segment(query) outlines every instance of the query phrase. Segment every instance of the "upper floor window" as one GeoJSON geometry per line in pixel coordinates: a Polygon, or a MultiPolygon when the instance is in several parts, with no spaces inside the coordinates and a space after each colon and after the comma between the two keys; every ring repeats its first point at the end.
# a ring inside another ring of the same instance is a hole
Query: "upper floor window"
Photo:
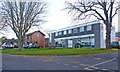
{"type": "Polygon", "coordinates": [[[64,32],[64,35],[68,34],[67,33],[66,29],[64,32]]]}
{"type": "Polygon", "coordinates": [[[57,33],[56,31],[55,36],[58,36],[58,32],[57,33]]]}
{"type": "Polygon", "coordinates": [[[57,33],[60,35],[62,35],[62,32],[57,33]]]}
{"type": "Polygon", "coordinates": [[[69,31],[68,29],[68,34],[71,34],[72,32],[71,28],[69,31]]]}
{"type": "Polygon", "coordinates": [[[72,32],[77,33],[78,31],[78,29],[76,28],[72,30],[74,31],[72,32]]]}
{"type": "Polygon", "coordinates": [[[84,27],[80,27],[80,32],[84,32],[84,27]]]}
{"type": "Polygon", "coordinates": [[[92,26],[90,25],[87,26],[87,31],[88,31],[92,30],[92,26]]]}
{"type": "Polygon", "coordinates": [[[37,37],[40,37],[40,34],[38,34],[37,37]]]}
{"type": "Polygon", "coordinates": [[[40,34],[39,33],[35,33],[36,38],[37,37],[40,37],[40,34]]]}
{"type": "Polygon", "coordinates": [[[27,39],[29,39],[29,36],[26,36],[27,39]]]}

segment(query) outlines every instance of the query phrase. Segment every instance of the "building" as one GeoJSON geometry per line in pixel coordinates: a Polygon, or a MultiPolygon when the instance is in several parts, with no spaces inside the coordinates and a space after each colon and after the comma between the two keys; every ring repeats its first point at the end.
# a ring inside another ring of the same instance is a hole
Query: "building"
{"type": "Polygon", "coordinates": [[[45,34],[44,34],[40,31],[37,31],[27,34],[25,39],[24,42],[31,43],[35,43],[39,44],[40,47],[44,47],[45,45],[45,34]]]}
{"type": "Polygon", "coordinates": [[[18,39],[17,39],[11,38],[13,39],[8,39],[3,42],[8,43],[14,44],[12,45],[18,44],[18,39]]]}
{"type": "Polygon", "coordinates": [[[45,38],[45,47],[49,47],[49,38],[45,38]]]}
{"type": "Polygon", "coordinates": [[[0,38],[0,45],[4,44],[4,43],[8,44],[17,45],[18,43],[18,39],[13,39],[15,38],[9,39],[5,38],[7,37],[4,37],[0,38]]]}
{"type": "MultiPolygon", "coordinates": [[[[85,24],[80,24],[68,27],[62,29],[56,30],[50,32],[50,42],[53,46],[58,47],[64,47],[71,48],[75,48],[78,43],[81,45],[83,46],[81,47],[90,47],[101,48],[105,48],[105,31],[104,24],[100,23],[100,21],[91,21],[93,22],[83,23],[85,24]]],[[[112,40],[115,39],[115,29],[113,26],[112,31],[111,38],[112,40]]],[[[79,47],[78,45],[77,47],[79,47]]]]}
{"type": "Polygon", "coordinates": [[[119,42],[120,45],[120,32],[117,32],[116,35],[116,41],[119,42]]]}
{"type": "MultiPolygon", "coordinates": [[[[120,32],[120,19],[119,21],[120,17],[120,9],[118,9],[118,32],[120,32]]],[[[120,6],[120,2],[119,0],[119,4],[120,6]]]]}
{"type": "MultiPolygon", "coordinates": [[[[118,32],[116,32],[116,41],[119,42],[120,45],[120,19],[119,21],[120,17],[120,9],[118,9],[118,32]]],[[[119,4],[120,6],[120,2],[119,0],[119,4]]]]}
{"type": "MultiPolygon", "coordinates": [[[[118,9],[118,32],[116,32],[116,41],[119,42],[120,45],[120,19],[119,21],[120,17],[120,9],[118,9]]],[[[119,4],[120,6],[120,1],[119,4]]]]}

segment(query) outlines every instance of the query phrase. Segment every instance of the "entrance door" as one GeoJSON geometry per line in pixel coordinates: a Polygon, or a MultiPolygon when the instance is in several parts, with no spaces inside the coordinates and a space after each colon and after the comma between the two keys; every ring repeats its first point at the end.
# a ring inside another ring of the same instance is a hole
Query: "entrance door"
{"type": "Polygon", "coordinates": [[[68,47],[71,48],[73,47],[73,40],[68,40],[68,47]]]}

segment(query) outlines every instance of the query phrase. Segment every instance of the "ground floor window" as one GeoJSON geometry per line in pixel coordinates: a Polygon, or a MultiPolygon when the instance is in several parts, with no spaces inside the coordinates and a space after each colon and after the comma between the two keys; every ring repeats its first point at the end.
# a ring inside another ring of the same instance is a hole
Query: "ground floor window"
{"type": "Polygon", "coordinates": [[[73,40],[68,40],[68,47],[71,48],[73,47],[73,40]]]}
{"type": "Polygon", "coordinates": [[[55,47],[65,47],[65,40],[59,39],[61,40],[55,40],[55,47]]]}
{"type": "Polygon", "coordinates": [[[81,38],[76,41],[76,46],[79,47],[94,47],[95,46],[95,42],[94,37],[87,37],[85,38],[81,38]]]}
{"type": "Polygon", "coordinates": [[[66,47],[71,48],[75,47],[75,48],[88,47],[95,47],[95,41],[94,36],[90,36],[92,37],[89,36],[87,37],[78,38],[64,39],[55,39],[55,47],[66,47]]]}

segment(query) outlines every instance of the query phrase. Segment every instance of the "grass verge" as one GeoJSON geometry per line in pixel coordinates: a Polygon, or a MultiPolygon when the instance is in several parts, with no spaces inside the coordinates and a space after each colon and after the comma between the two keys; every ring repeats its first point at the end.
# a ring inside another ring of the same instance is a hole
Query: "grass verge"
{"type": "Polygon", "coordinates": [[[114,52],[118,52],[118,49],[108,49],[94,48],[63,48],[51,49],[47,49],[43,48],[45,49],[25,49],[22,51],[18,51],[18,49],[4,49],[3,48],[2,53],[7,54],[22,55],[78,55],[93,54],[108,53],[114,52]]]}
{"type": "Polygon", "coordinates": [[[107,49],[93,48],[63,48],[51,49],[47,49],[43,48],[45,49],[25,49],[22,51],[18,51],[18,49],[4,49],[3,48],[2,53],[7,54],[22,55],[78,55],[93,54],[108,53],[114,52],[118,52],[118,49],[107,49]]]}

